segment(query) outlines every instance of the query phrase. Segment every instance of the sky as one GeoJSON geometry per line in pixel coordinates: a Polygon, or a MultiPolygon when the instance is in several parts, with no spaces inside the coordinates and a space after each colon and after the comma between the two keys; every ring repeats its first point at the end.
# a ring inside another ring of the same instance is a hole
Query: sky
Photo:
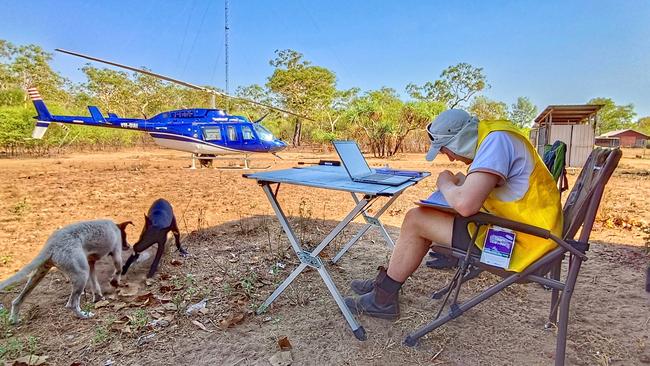
{"type": "MultiPolygon", "coordinates": [[[[240,86],[265,83],[274,69],[268,64],[277,49],[295,49],[313,64],[326,67],[337,74],[337,88],[359,87],[365,91],[388,86],[406,98],[405,86],[410,83],[420,84],[436,80],[446,67],[463,61],[483,68],[491,87],[482,94],[512,105],[519,95],[529,97],[541,111],[548,104],[582,104],[595,97],[610,97],[618,104],[634,104],[638,117],[650,115],[650,1],[635,0],[621,1],[504,1],[320,1],[298,0],[273,1],[229,0],[229,36],[230,92],[240,86]]],[[[0,38],[16,44],[38,44],[48,51],[63,48],[135,66],[144,66],[156,72],[194,83],[225,88],[224,0],[54,1],[18,1],[0,0],[0,38]]],[[[85,80],[80,69],[87,61],[56,52],[51,66],[65,77],[77,82],[85,80]]]]}

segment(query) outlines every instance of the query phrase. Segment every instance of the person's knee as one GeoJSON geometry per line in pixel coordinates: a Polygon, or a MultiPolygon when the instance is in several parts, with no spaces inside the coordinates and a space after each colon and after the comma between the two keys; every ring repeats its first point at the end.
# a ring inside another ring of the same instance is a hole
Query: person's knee
{"type": "Polygon", "coordinates": [[[421,207],[415,207],[408,210],[404,218],[402,227],[403,226],[415,226],[419,224],[423,217],[423,212],[421,207]]]}
{"type": "Polygon", "coordinates": [[[453,218],[439,211],[422,207],[416,207],[411,209],[406,213],[401,230],[401,235],[410,235],[436,242],[440,244],[445,244],[450,241],[453,218]]]}

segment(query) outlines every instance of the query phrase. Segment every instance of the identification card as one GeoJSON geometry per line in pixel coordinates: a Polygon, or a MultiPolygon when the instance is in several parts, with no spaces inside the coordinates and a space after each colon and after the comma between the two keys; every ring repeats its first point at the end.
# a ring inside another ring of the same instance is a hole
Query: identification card
{"type": "Polygon", "coordinates": [[[480,261],[484,263],[506,269],[508,268],[515,241],[515,232],[509,229],[496,226],[490,226],[486,235],[483,249],[480,261]]]}

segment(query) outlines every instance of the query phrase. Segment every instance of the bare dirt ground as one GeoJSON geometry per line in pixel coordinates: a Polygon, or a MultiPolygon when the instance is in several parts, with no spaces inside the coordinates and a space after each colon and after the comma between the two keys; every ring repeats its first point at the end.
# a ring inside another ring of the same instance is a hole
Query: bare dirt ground
{"type": "MultiPolygon", "coordinates": [[[[108,258],[101,261],[100,281],[108,301],[84,305],[97,315],[89,321],[77,320],[64,306],[70,291],[67,278],[53,269],[27,299],[21,311],[23,322],[17,327],[6,325],[6,311],[0,319],[0,362],[31,354],[47,357],[47,363],[55,365],[222,365],[266,365],[279,348],[278,339],[288,337],[294,365],[448,364],[453,365],[539,365],[552,364],[556,334],[543,328],[549,307],[549,292],[534,284],[515,285],[422,340],[417,348],[402,347],[403,336],[432,317],[438,301],[429,299],[431,292],[445,283],[453,273],[420,268],[406,284],[401,296],[402,318],[395,322],[359,317],[368,334],[367,342],[356,341],[318,275],[309,270],[279,297],[267,313],[257,317],[253,311],[298,264],[265,196],[255,182],[241,177],[242,172],[207,169],[189,171],[187,154],[155,149],[91,154],[73,154],[51,158],[0,160],[0,278],[7,278],[35,257],[49,235],[58,228],[75,221],[107,217],[118,221],[133,220],[136,226],[129,228],[129,242],[135,242],[144,222],[143,215],[155,198],[164,197],[173,203],[182,233],[182,241],[193,256],[183,259],[170,250],[154,280],[144,281],[150,259],[136,265],[123,279],[129,286],[116,291],[108,284],[111,268],[108,258]],[[185,314],[186,307],[207,298],[207,307],[191,316],[185,314]]],[[[650,215],[650,160],[633,157],[637,152],[628,151],[610,182],[592,236],[593,243],[573,297],[567,352],[569,365],[638,365],[650,363],[650,298],[643,290],[645,269],[650,259],[644,251],[650,215]]],[[[308,245],[315,245],[354,205],[348,194],[283,185],[278,196],[300,239],[308,245]]],[[[427,164],[421,154],[407,154],[388,161],[371,159],[370,165],[429,170],[434,174],[402,195],[382,219],[395,239],[406,211],[435,188],[435,174],[443,169],[464,170],[463,166],[438,159],[434,165],[427,164]]],[[[330,271],[341,292],[349,294],[348,284],[351,279],[374,276],[376,266],[387,262],[390,254],[378,233],[372,230],[330,271]]],[[[283,161],[266,157],[256,158],[255,165],[272,165],[272,169],[292,167],[300,161],[313,162],[333,154],[285,152],[283,161]]],[[[359,223],[345,231],[323,255],[330,256],[359,228],[359,223]]],[[[469,290],[483,289],[496,281],[490,274],[484,274],[469,284],[469,290]]],[[[21,288],[17,287],[0,293],[0,299],[6,307],[21,288]]],[[[570,171],[571,184],[578,172],[570,171]]]]}

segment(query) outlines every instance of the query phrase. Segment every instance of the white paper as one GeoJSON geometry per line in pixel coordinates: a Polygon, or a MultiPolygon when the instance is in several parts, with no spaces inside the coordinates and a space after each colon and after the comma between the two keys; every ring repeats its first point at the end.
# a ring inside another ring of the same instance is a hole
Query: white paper
{"type": "Polygon", "coordinates": [[[443,195],[440,191],[434,191],[427,199],[423,200],[424,202],[429,203],[430,203],[441,206],[451,207],[447,202],[443,195]]]}

